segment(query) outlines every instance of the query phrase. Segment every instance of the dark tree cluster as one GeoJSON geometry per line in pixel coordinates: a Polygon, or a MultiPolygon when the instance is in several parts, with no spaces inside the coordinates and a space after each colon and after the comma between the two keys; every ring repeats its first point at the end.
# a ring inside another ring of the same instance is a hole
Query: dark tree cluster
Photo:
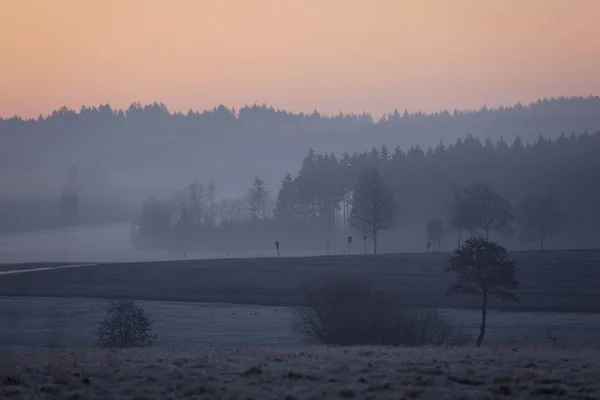
{"type": "Polygon", "coordinates": [[[424,150],[415,146],[405,151],[398,147],[391,151],[385,146],[361,153],[344,154],[339,158],[332,154],[318,155],[311,151],[305,158],[297,176],[286,175],[278,195],[276,216],[298,225],[312,224],[322,228],[341,229],[348,220],[361,230],[370,234],[374,231],[372,216],[365,209],[379,206],[361,188],[369,185],[370,171],[375,171],[384,183],[385,193],[377,200],[393,202],[387,209],[394,228],[422,226],[423,239],[440,247],[450,230],[458,234],[458,247],[463,239],[481,233],[485,238],[508,241],[513,247],[537,241],[542,248],[548,236],[562,233],[561,246],[598,246],[596,228],[600,223],[600,211],[597,206],[600,201],[600,164],[596,161],[600,155],[600,134],[562,135],[554,141],[541,136],[532,145],[524,145],[518,137],[510,145],[500,139],[496,144],[489,140],[483,143],[470,135],[449,146],[442,145],[424,150]],[[367,215],[366,219],[355,218],[357,213],[367,215]]]}
{"type": "Polygon", "coordinates": [[[265,249],[267,243],[272,244],[271,237],[277,222],[273,216],[273,203],[271,195],[262,179],[257,176],[245,196],[238,198],[217,198],[216,187],[212,182],[205,184],[194,182],[170,198],[157,200],[154,196],[143,203],[137,220],[134,225],[133,234],[134,244],[139,248],[157,248],[188,251],[223,252],[234,252],[265,249]]]}
{"type": "MultiPolygon", "coordinates": [[[[369,236],[377,253],[378,233],[386,229],[386,244],[400,241],[395,238],[400,230],[419,227],[418,250],[435,243],[437,250],[459,247],[464,239],[481,234],[487,239],[507,241],[512,247],[527,246],[536,242],[543,249],[552,235],[563,236],[551,247],[598,246],[596,230],[600,222],[600,210],[596,207],[600,202],[600,164],[596,161],[600,153],[600,134],[561,135],[554,141],[540,137],[534,144],[524,145],[518,137],[510,146],[502,140],[482,143],[470,135],[449,146],[441,145],[424,150],[417,146],[404,151],[398,147],[390,152],[386,146],[351,155],[319,154],[310,149],[296,176],[286,173],[273,203],[264,182],[258,177],[245,198],[216,200],[213,187],[192,185],[179,195],[172,206],[179,211],[176,216],[165,212],[160,226],[171,226],[175,237],[190,238],[197,244],[210,242],[213,249],[227,247],[233,251],[242,242],[265,249],[272,247],[273,240],[280,240],[284,249],[298,245],[314,249],[325,249],[325,243],[342,248],[348,235],[369,236]],[[204,240],[199,232],[206,232],[204,240]]],[[[146,206],[165,210],[168,206],[150,202],[146,206]]]]}

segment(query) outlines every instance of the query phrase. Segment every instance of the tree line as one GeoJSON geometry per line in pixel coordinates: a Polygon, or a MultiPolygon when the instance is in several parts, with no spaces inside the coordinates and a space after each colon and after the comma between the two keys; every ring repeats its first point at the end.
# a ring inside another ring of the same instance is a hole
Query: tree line
{"type": "Polygon", "coordinates": [[[378,117],[368,113],[340,113],[329,116],[315,110],[311,113],[296,113],[266,105],[247,105],[237,109],[220,105],[208,110],[198,111],[190,109],[186,112],[171,112],[164,103],[142,104],[135,102],[125,109],[115,108],[108,104],[96,106],[83,106],[77,111],[64,106],[45,116],[40,114],[37,118],[23,118],[16,115],[9,118],[0,118],[0,140],[4,143],[33,135],[69,136],[73,135],[86,136],[116,132],[147,135],[155,133],[191,133],[213,137],[224,132],[233,132],[238,129],[257,135],[316,134],[339,132],[348,136],[354,133],[375,133],[398,140],[398,134],[411,137],[423,145],[423,141],[455,140],[466,132],[475,132],[482,137],[497,137],[501,135],[511,140],[521,131],[528,131],[526,141],[542,131],[549,137],[555,137],[562,132],[580,132],[600,129],[600,96],[562,97],[541,99],[525,105],[520,103],[505,107],[489,108],[485,105],[476,110],[442,110],[430,113],[396,109],[378,117]],[[440,125],[444,127],[444,131],[439,130],[440,125]]]}
{"type": "Polygon", "coordinates": [[[150,177],[161,173],[170,175],[163,182],[166,191],[175,191],[196,179],[204,181],[213,180],[225,191],[232,191],[243,186],[257,175],[273,188],[281,178],[281,173],[271,167],[274,163],[284,170],[293,171],[310,146],[323,153],[350,154],[384,144],[392,147],[398,144],[405,149],[418,145],[425,149],[442,141],[449,145],[469,132],[483,141],[487,136],[495,142],[501,137],[511,144],[518,134],[525,143],[533,142],[540,133],[554,140],[562,133],[594,132],[600,130],[600,96],[583,97],[542,99],[531,103],[493,108],[484,106],[473,110],[441,110],[429,113],[401,109],[378,115],[363,113],[342,113],[326,115],[319,111],[295,113],[265,105],[249,105],[237,109],[221,105],[210,110],[181,112],[169,110],[163,103],[146,104],[134,103],[123,110],[106,104],[98,106],[83,106],[79,111],[64,107],[36,118],[0,118],[0,167],[4,172],[0,182],[4,189],[0,196],[47,193],[53,195],[66,170],[74,163],[84,168],[88,165],[103,169],[111,179],[115,196],[132,198],[141,193],[147,196],[155,187],[150,177]],[[190,170],[202,171],[202,176],[192,176],[190,170]],[[123,170],[127,170],[127,181],[123,182],[123,170]],[[248,166],[240,170],[239,163],[248,166]]]}
{"type": "Polygon", "coordinates": [[[233,251],[241,247],[267,249],[277,239],[284,248],[323,249],[330,240],[340,249],[348,236],[368,239],[377,253],[378,246],[397,251],[455,249],[467,238],[480,234],[489,239],[500,240],[514,248],[597,247],[596,231],[599,224],[600,177],[600,134],[584,134],[561,135],[554,141],[541,136],[533,144],[524,144],[518,136],[510,145],[501,139],[495,143],[489,139],[483,142],[469,135],[448,146],[442,145],[424,150],[417,146],[404,150],[398,147],[391,151],[385,146],[360,153],[318,154],[310,149],[297,174],[285,173],[280,186],[274,194],[269,191],[263,180],[257,177],[247,195],[238,199],[216,199],[215,186],[194,184],[171,200],[151,200],[144,205],[138,227],[138,244],[167,243],[171,246],[233,251]],[[402,229],[411,231],[414,248],[406,245],[400,235],[402,229]],[[162,223],[155,221],[162,214],[162,223]]]}

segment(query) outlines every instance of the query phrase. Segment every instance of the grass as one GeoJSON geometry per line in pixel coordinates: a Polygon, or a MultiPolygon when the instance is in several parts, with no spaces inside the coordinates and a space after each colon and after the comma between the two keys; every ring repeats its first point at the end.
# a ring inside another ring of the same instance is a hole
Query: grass
{"type": "MultiPolygon", "coordinates": [[[[148,312],[155,325],[159,347],[240,346],[299,346],[310,344],[308,339],[297,333],[294,328],[296,322],[294,310],[284,307],[145,301],[139,301],[140,305],[148,312]]],[[[26,297],[0,298],[0,346],[30,346],[89,347],[94,345],[96,323],[103,318],[106,304],[103,300],[79,298],[44,298],[26,297]]],[[[600,314],[593,315],[561,313],[544,313],[492,311],[488,316],[488,327],[484,344],[488,346],[503,345],[557,348],[562,347],[600,347],[600,314]],[[555,345],[548,337],[549,331],[559,340],[555,345]]],[[[473,344],[479,330],[480,312],[473,310],[440,309],[440,314],[454,321],[466,336],[471,336],[473,344]]]]}
{"type": "Polygon", "coordinates": [[[140,399],[185,398],[277,399],[408,398],[424,399],[457,398],[529,398],[539,396],[569,398],[597,398],[600,388],[600,352],[498,348],[483,349],[392,349],[375,347],[365,348],[325,348],[305,347],[289,349],[213,348],[160,350],[156,349],[109,351],[93,349],[19,349],[0,353],[0,398],[50,398],[73,399],[107,398],[140,399]]]}
{"type": "MultiPolygon", "coordinates": [[[[86,267],[0,276],[0,296],[92,297],[97,298],[131,298],[139,300],[156,300],[250,304],[278,306],[303,306],[303,289],[323,279],[338,275],[348,275],[370,281],[375,289],[400,294],[399,301],[408,306],[480,308],[479,299],[467,298],[447,298],[443,293],[454,277],[444,273],[448,253],[366,256],[339,256],[200,260],[104,264],[86,267]]],[[[521,304],[506,306],[493,302],[490,308],[525,311],[566,312],[600,312],[600,285],[600,250],[581,250],[577,251],[516,252],[511,255],[518,261],[517,275],[522,285],[520,292],[521,304]]]]}

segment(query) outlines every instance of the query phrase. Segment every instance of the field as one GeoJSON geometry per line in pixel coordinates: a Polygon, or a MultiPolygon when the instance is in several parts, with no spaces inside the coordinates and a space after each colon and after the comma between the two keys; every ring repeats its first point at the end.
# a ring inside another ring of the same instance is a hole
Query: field
{"type": "MultiPolygon", "coordinates": [[[[308,343],[294,331],[294,307],[303,305],[303,289],[328,277],[350,275],[372,282],[376,289],[398,294],[400,304],[437,308],[472,337],[476,336],[480,317],[478,299],[444,297],[444,291],[454,277],[443,272],[448,254],[406,254],[402,255],[227,259],[98,264],[10,274],[5,274],[12,269],[23,271],[34,268],[59,267],[57,263],[0,265],[0,346],[92,346],[97,321],[102,318],[105,298],[132,298],[138,300],[155,321],[160,347],[221,345],[284,346],[301,346],[308,343]]],[[[522,284],[520,304],[508,306],[493,302],[488,323],[486,344],[507,343],[541,346],[595,347],[600,345],[600,251],[595,251],[513,252],[518,262],[518,277],[522,284]],[[559,339],[556,343],[549,338],[549,334],[559,339]]]]}
{"type": "MultiPolygon", "coordinates": [[[[278,306],[303,306],[303,289],[328,277],[343,275],[356,277],[371,282],[376,289],[396,294],[399,302],[406,305],[442,308],[479,308],[479,300],[470,298],[446,298],[445,290],[455,277],[444,272],[448,254],[387,254],[376,256],[339,256],[227,259],[124,263],[111,263],[10,275],[0,275],[0,296],[127,298],[142,300],[248,304],[278,306]]],[[[600,250],[577,251],[515,252],[511,255],[518,261],[517,274],[522,286],[519,292],[521,303],[513,305],[491,304],[492,308],[500,310],[553,312],[600,313],[600,250]]]]}
{"type": "MultiPolygon", "coordinates": [[[[158,338],[157,347],[252,346],[298,347],[313,343],[297,333],[294,327],[296,320],[295,310],[291,308],[266,306],[148,301],[139,301],[140,305],[148,312],[153,320],[158,338]]],[[[0,346],[25,346],[38,347],[52,345],[60,347],[94,347],[96,323],[103,318],[106,303],[98,299],[72,298],[0,297],[0,346]]],[[[510,344],[517,346],[555,347],[600,347],[600,314],[590,315],[586,314],[490,311],[485,345],[510,344]],[[550,332],[557,340],[556,344],[547,337],[550,332]]],[[[479,330],[480,312],[473,310],[439,309],[442,315],[452,320],[473,343],[479,330]]]]}
{"type": "Polygon", "coordinates": [[[325,348],[306,347],[301,349],[208,348],[192,350],[132,350],[104,351],[95,349],[49,350],[10,350],[2,354],[0,393],[1,398],[32,398],[80,399],[97,398],[163,399],[171,398],[272,399],[389,399],[393,398],[452,399],[534,398],[539,397],[554,398],[597,399],[600,395],[600,355],[597,351],[537,350],[520,350],[508,348],[466,349],[441,349],[325,348]]]}
{"type": "Polygon", "coordinates": [[[60,268],[64,263],[0,265],[0,398],[62,399],[113,398],[147,399],[180,398],[340,399],[437,398],[529,398],[538,396],[589,399],[600,398],[600,307],[600,251],[566,251],[562,252],[516,252],[521,303],[511,308],[494,303],[490,312],[484,348],[426,348],[414,349],[318,347],[295,331],[295,306],[303,306],[303,289],[333,276],[348,275],[371,281],[376,289],[398,294],[400,304],[435,307],[473,339],[477,334],[480,315],[478,300],[447,299],[443,292],[453,277],[443,273],[448,254],[424,254],[199,260],[100,264],[60,268]],[[155,322],[158,341],[153,349],[105,351],[93,348],[97,322],[103,317],[105,298],[135,298],[155,322]]]}

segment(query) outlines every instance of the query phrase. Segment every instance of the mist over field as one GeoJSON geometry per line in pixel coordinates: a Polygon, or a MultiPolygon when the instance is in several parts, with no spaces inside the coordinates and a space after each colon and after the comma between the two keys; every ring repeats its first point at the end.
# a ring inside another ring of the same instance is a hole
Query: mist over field
{"type": "MultiPolygon", "coordinates": [[[[328,245],[337,253],[344,251],[348,234],[358,237],[353,250],[357,253],[362,234],[347,223],[351,206],[348,193],[360,172],[380,163],[392,184],[399,216],[391,231],[381,232],[381,252],[416,252],[426,250],[426,221],[437,218],[444,220],[447,228],[441,246],[448,251],[454,247],[448,220],[452,194],[456,189],[477,182],[487,183],[517,207],[529,195],[553,194],[567,215],[561,229],[547,242],[550,248],[588,248],[600,245],[593,233],[600,220],[594,206],[600,191],[596,182],[597,165],[585,163],[595,157],[599,139],[594,133],[600,130],[600,97],[544,99],[530,104],[470,111],[443,111],[429,114],[396,110],[379,118],[370,114],[325,116],[318,113],[304,114],[255,105],[236,110],[220,106],[204,112],[170,113],[164,104],[142,105],[135,103],[124,111],[105,105],[73,111],[64,107],[38,119],[9,118],[0,120],[0,230],[3,260],[39,260],[48,257],[111,259],[171,258],[183,252],[210,255],[271,255],[274,240],[282,241],[288,254],[324,254],[328,245]],[[162,238],[144,246],[160,251],[151,255],[133,250],[131,237],[134,224],[140,225],[144,204],[149,198],[170,203],[172,220],[180,219],[181,206],[193,194],[206,215],[194,217],[201,226],[235,224],[255,218],[282,222],[277,226],[250,229],[236,239],[226,232],[204,234],[210,237],[162,238]],[[259,178],[264,197],[264,215],[250,215],[248,196],[259,178]],[[69,193],[77,197],[77,215],[65,216],[69,193]],[[28,241],[22,233],[41,231],[43,244],[36,244],[37,233],[28,241]],[[285,216],[285,208],[297,210],[285,216]],[[96,225],[99,236],[91,233],[96,225]],[[291,190],[298,192],[294,201],[291,190]]],[[[518,230],[503,242],[512,249],[536,248],[532,233],[518,230]]]]}
{"type": "MultiPolygon", "coordinates": [[[[0,235],[0,263],[65,263],[92,262],[96,263],[117,262],[152,261],[165,261],[189,259],[267,257],[274,256],[274,251],[256,251],[231,253],[189,252],[183,253],[179,251],[167,250],[142,250],[134,248],[131,238],[131,225],[126,223],[114,223],[95,226],[81,226],[47,229],[30,232],[23,232],[0,235]]],[[[322,255],[326,249],[310,251],[296,251],[288,252],[287,256],[299,256],[322,255]]],[[[336,253],[343,254],[343,246],[336,250],[336,253]]]]}
{"type": "Polygon", "coordinates": [[[0,347],[167,347],[238,346],[294,348],[318,344],[416,346],[509,346],[548,348],[600,347],[598,296],[600,227],[600,97],[546,99],[524,106],[426,114],[393,111],[376,121],[370,114],[329,116],[297,114],[260,105],[234,110],[220,106],[207,112],[171,113],[162,103],[117,110],[108,106],[84,107],[78,112],[63,108],[36,120],[0,119],[0,347]],[[114,334],[114,324],[124,322],[123,315],[153,331],[129,345],[129,335],[114,334]],[[464,270],[491,256],[496,258],[478,275],[464,270]],[[490,252],[470,259],[473,251],[490,252]]]}
{"type": "Polygon", "coordinates": [[[0,1],[0,380],[0,399],[300,399],[598,398],[600,391],[600,56],[597,33],[598,0],[396,0],[362,1],[272,0],[176,0],[0,1]]]}

